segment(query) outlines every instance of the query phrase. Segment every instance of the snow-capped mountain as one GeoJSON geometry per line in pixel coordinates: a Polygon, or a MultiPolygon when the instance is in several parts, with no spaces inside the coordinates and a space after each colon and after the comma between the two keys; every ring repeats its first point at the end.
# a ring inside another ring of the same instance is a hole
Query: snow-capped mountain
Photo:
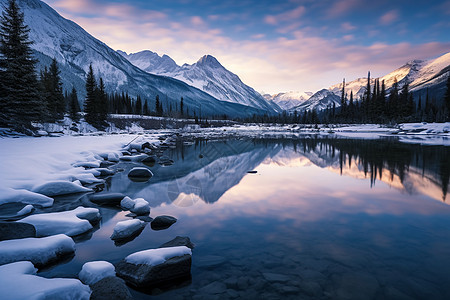
{"type": "MultiPolygon", "coordinates": [[[[91,63],[97,77],[101,76],[104,80],[107,92],[127,92],[132,96],[140,95],[150,103],[152,108],[157,94],[164,103],[167,108],[170,103],[177,104],[183,96],[185,107],[189,108],[191,113],[195,111],[200,112],[204,115],[250,116],[254,113],[261,114],[260,110],[250,107],[232,103],[220,101],[206,93],[181,81],[171,78],[150,74],[140,69],[102,42],[92,36],[75,23],[64,18],[44,2],[37,0],[19,0],[18,3],[25,16],[25,22],[31,29],[29,36],[33,42],[32,47],[39,62],[38,69],[50,64],[52,58],[56,58],[61,69],[61,75],[65,90],[76,86],[81,100],[85,92],[84,84],[87,71],[91,63]]],[[[0,0],[0,9],[7,4],[7,0],[0,0]]]]}
{"type": "MultiPolygon", "coordinates": [[[[422,60],[413,60],[390,73],[382,77],[378,78],[381,84],[384,79],[386,88],[388,91],[393,85],[396,79],[400,88],[406,83],[408,83],[411,91],[415,94],[423,94],[428,87],[433,96],[438,98],[442,96],[445,91],[444,86],[447,78],[450,72],[450,52],[435,59],[426,61],[422,60]]],[[[359,78],[357,79],[346,83],[345,88],[347,94],[353,91],[354,98],[357,99],[366,93],[367,78],[359,78]]],[[[333,85],[328,89],[334,93],[334,94],[340,97],[342,89],[342,83],[333,85]]],[[[374,85],[375,79],[371,77],[371,85],[374,85]]]]}
{"type": "Polygon", "coordinates": [[[286,92],[275,94],[276,95],[264,94],[263,97],[268,101],[272,101],[276,104],[283,110],[290,110],[290,109],[299,105],[309,99],[313,94],[312,92],[307,92],[289,91],[291,92],[286,92]]]}
{"type": "Polygon", "coordinates": [[[324,110],[328,108],[332,108],[334,103],[336,108],[340,106],[340,97],[336,95],[332,92],[326,89],[322,89],[314,94],[310,98],[299,105],[294,107],[290,109],[291,112],[295,111],[299,112],[303,112],[307,110],[311,111],[314,110],[319,111],[324,110]]]}
{"type": "Polygon", "coordinates": [[[222,66],[216,58],[210,55],[206,55],[202,57],[195,63],[190,65],[186,64],[179,66],[167,55],[160,56],[156,53],[147,50],[142,52],[127,54],[121,50],[119,53],[129,60],[133,64],[143,70],[152,74],[162,75],[178,79],[207,93],[219,100],[241,104],[273,112],[271,105],[257,92],[252,88],[241,81],[239,77],[222,66]]]}

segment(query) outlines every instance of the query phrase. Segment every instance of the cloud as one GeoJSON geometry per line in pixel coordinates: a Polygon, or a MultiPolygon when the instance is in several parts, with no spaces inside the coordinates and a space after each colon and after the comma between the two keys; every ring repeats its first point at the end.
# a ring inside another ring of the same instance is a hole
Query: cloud
{"type": "Polygon", "coordinates": [[[204,26],[205,24],[205,23],[201,17],[197,16],[193,16],[192,18],[191,16],[190,22],[191,20],[191,24],[193,24],[195,26],[204,26]]]}
{"type": "Polygon", "coordinates": [[[398,12],[395,10],[391,10],[380,17],[379,21],[381,25],[389,25],[398,20],[399,16],[398,12]]]}
{"type": "Polygon", "coordinates": [[[266,15],[264,19],[265,23],[272,25],[276,25],[280,23],[287,22],[296,21],[305,13],[306,9],[304,6],[299,6],[294,9],[275,15],[266,15]]]}
{"type": "MultiPolygon", "coordinates": [[[[167,54],[179,64],[196,62],[204,54],[214,55],[226,68],[235,73],[247,84],[258,90],[263,90],[273,93],[291,90],[314,91],[327,87],[340,81],[342,77],[353,79],[367,75],[368,69],[376,76],[382,76],[412,59],[424,59],[446,53],[450,47],[450,42],[418,44],[402,43],[393,44],[381,43],[372,43],[368,45],[349,44],[348,40],[352,39],[352,35],[348,34],[342,38],[327,39],[319,36],[306,28],[301,30],[293,28],[289,37],[270,39],[262,33],[255,33],[246,40],[236,40],[208,23],[201,18],[197,19],[193,16],[184,20],[180,18],[159,22],[151,18],[124,17],[112,10],[107,11],[103,5],[94,18],[82,12],[78,13],[68,10],[59,9],[92,34],[114,49],[120,49],[131,53],[147,49],[162,54],[167,54]]],[[[285,28],[296,22],[282,23],[275,18],[279,15],[274,15],[278,29],[285,28]]],[[[88,5],[86,11],[92,10],[93,1],[81,0],[88,5]]],[[[353,24],[337,25],[350,30],[353,24]]],[[[301,16],[300,10],[288,15],[292,16],[301,16]]],[[[56,1],[67,5],[76,1],[56,1]]],[[[141,10],[140,14],[145,15],[147,10],[141,10]]]]}
{"type": "Polygon", "coordinates": [[[328,9],[327,16],[333,18],[338,17],[346,14],[357,9],[361,3],[361,1],[357,0],[338,0],[328,9]]]}
{"type": "Polygon", "coordinates": [[[354,26],[349,22],[345,22],[341,24],[341,28],[345,31],[351,31],[357,28],[355,27],[357,26],[354,26]]]}

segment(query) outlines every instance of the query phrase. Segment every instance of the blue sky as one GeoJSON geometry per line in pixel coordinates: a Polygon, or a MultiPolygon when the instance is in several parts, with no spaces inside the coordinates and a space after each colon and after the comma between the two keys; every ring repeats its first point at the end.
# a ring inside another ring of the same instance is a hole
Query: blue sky
{"type": "Polygon", "coordinates": [[[273,93],[288,91],[315,91],[341,81],[344,76],[348,81],[366,75],[369,69],[374,76],[382,76],[412,59],[424,59],[438,56],[450,51],[450,1],[364,1],[360,0],[322,1],[299,0],[281,1],[253,0],[236,0],[215,2],[200,0],[107,1],[81,0],[47,0],[46,2],[64,16],[71,19],[113,48],[133,52],[148,50],[171,56],[178,64],[193,63],[205,54],[212,54],[228,69],[238,74],[244,82],[258,90],[273,93]]]}

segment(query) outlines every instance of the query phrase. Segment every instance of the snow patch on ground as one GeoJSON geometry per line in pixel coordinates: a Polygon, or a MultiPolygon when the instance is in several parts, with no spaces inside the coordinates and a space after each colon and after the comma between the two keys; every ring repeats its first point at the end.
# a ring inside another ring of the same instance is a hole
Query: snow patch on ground
{"type": "Polygon", "coordinates": [[[176,247],[172,247],[153,249],[146,250],[138,252],[131,254],[125,258],[126,262],[137,265],[140,264],[144,264],[152,266],[158,265],[163,263],[167,260],[176,257],[186,255],[192,255],[192,250],[185,246],[178,246],[176,247]]]}
{"type": "Polygon", "coordinates": [[[36,229],[36,236],[48,236],[58,234],[65,234],[69,236],[75,236],[86,232],[92,229],[93,227],[90,222],[97,222],[101,217],[98,208],[91,208],[79,207],[70,211],[36,214],[23,218],[18,222],[32,224],[36,229]]]}
{"type": "Polygon", "coordinates": [[[78,279],[60,278],[56,278],[50,279],[36,276],[37,270],[30,261],[22,261],[0,266],[0,299],[21,300],[25,299],[29,300],[52,299],[69,300],[80,299],[89,299],[91,292],[89,287],[83,284],[78,279]]]}
{"type": "Polygon", "coordinates": [[[75,251],[75,243],[71,238],[63,234],[56,235],[42,238],[27,238],[2,241],[0,243],[0,265],[18,261],[30,261],[38,265],[44,265],[56,259],[61,255],[72,253],[75,251]]]}
{"type": "Polygon", "coordinates": [[[80,280],[85,284],[92,285],[104,278],[112,276],[116,276],[115,267],[111,263],[104,261],[91,261],[93,262],[88,262],[83,265],[79,275],[80,280]]]}

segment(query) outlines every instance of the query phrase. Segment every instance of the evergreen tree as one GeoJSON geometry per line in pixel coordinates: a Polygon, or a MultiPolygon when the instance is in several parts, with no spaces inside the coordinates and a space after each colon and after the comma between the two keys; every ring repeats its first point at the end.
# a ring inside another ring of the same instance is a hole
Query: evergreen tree
{"type": "Polygon", "coordinates": [[[97,126],[99,129],[103,129],[107,125],[106,122],[108,114],[108,110],[107,95],[105,89],[104,83],[102,77],[100,77],[99,82],[99,84],[96,91],[96,105],[97,109],[96,113],[98,117],[97,118],[97,126]]]}
{"type": "Polygon", "coordinates": [[[184,114],[184,101],[183,97],[181,97],[180,106],[180,113],[182,117],[184,114]]]}
{"type": "Polygon", "coordinates": [[[15,0],[8,0],[0,17],[0,124],[13,127],[23,131],[32,128],[31,122],[42,120],[45,111],[41,103],[38,80],[35,71],[35,65],[36,61],[32,58],[31,42],[28,34],[30,30],[24,23],[24,14],[20,10],[15,0]]]}
{"type": "Polygon", "coordinates": [[[444,99],[444,104],[447,110],[447,114],[446,119],[448,121],[450,121],[450,73],[447,79],[446,87],[446,91],[444,99]]]}
{"type": "Polygon", "coordinates": [[[138,95],[136,100],[135,107],[136,105],[135,112],[137,115],[141,115],[143,114],[142,109],[142,101],[140,95],[138,95]]]}
{"type": "Polygon", "coordinates": [[[79,116],[78,112],[80,112],[80,108],[78,98],[77,92],[75,88],[74,86],[70,94],[70,98],[69,111],[70,117],[74,122],[78,122],[79,120],[79,116]]]}
{"type": "Polygon", "coordinates": [[[346,103],[345,86],[345,79],[344,77],[343,81],[341,93],[341,114],[345,119],[346,111],[346,103]]]}
{"type": "Polygon", "coordinates": [[[146,100],[144,100],[143,111],[143,115],[147,115],[145,116],[149,115],[148,101],[146,100]]]}
{"type": "Polygon", "coordinates": [[[97,111],[98,113],[97,106],[96,100],[97,100],[96,94],[97,86],[95,78],[93,71],[92,64],[89,67],[89,69],[86,80],[86,97],[84,105],[85,117],[86,122],[94,126],[96,125],[97,117],[97,111]]]}
{"type": "Polygon", "coordinates": [[[160,104],[159,95],[156,95],[155,104],[155,110],[156,116],[160,116],[160,104]]]}
{"type": "Polygon", "coordinates": [[[51,64],[49,68],[45,68],[43,72],[41,72],[41,83],[43,91],[43,95],[48,113],[48,121],[52,122],[60,120],[64,117],[65,108],[65,104],[60,73],[57,63],[56,59],[53,59],[51,64]]]}

